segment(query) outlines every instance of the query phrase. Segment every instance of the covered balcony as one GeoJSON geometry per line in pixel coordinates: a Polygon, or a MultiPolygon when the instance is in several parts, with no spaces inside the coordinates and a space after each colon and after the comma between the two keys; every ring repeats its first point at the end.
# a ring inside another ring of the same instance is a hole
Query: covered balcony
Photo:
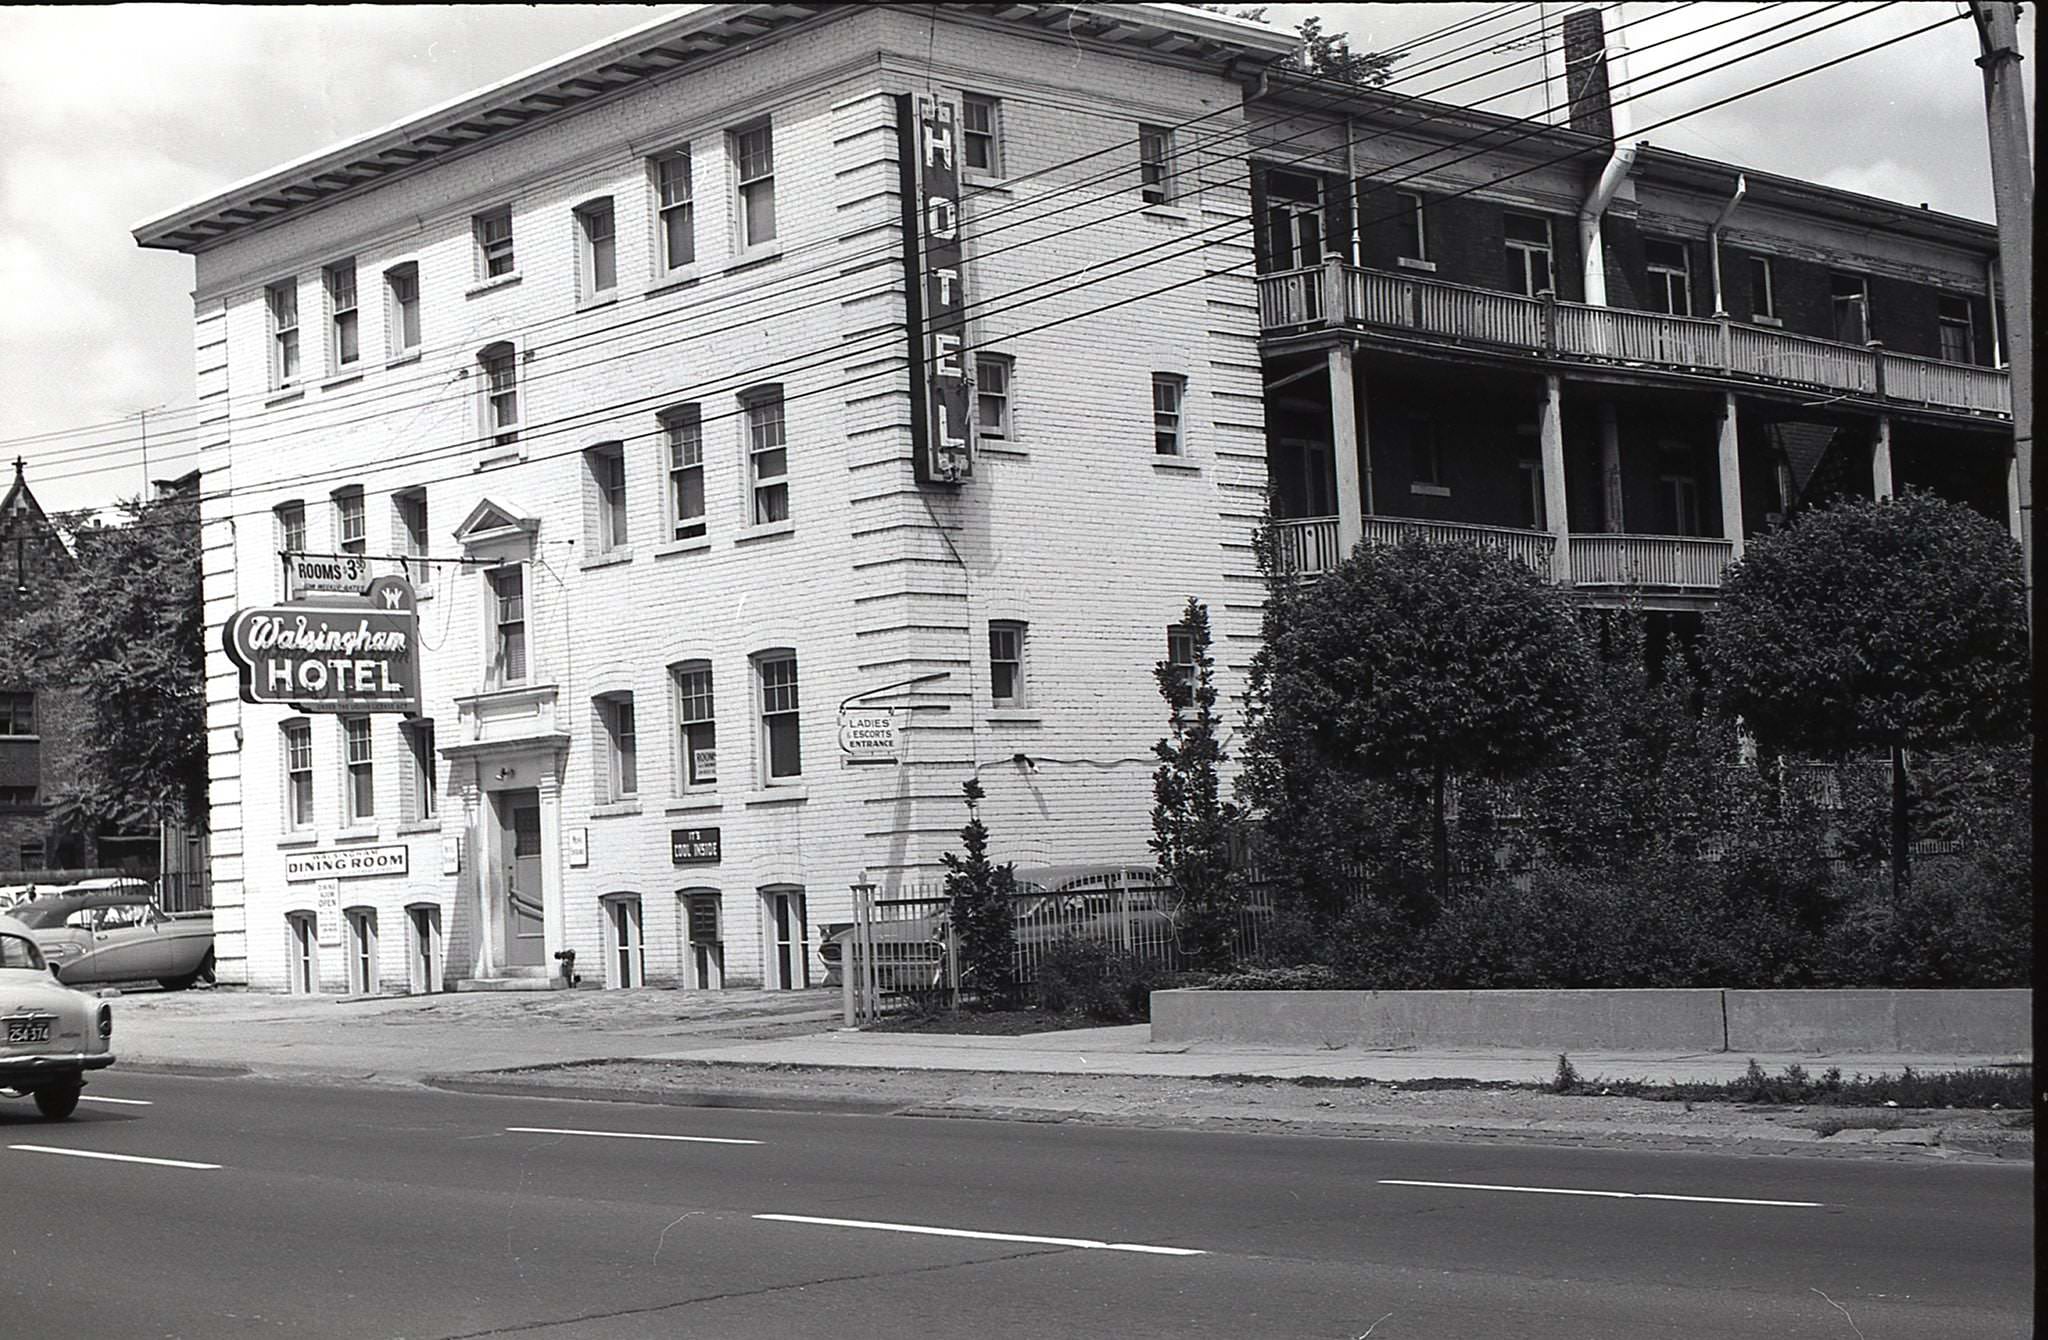
{"type": "Polygon", "coordinates": [[[1725,319],[1703,319],[1526,297],[1347,264],[1334,258],[1315,266],[1260,275],[1258,285],[1261,331],[1270,338],[1330,327],[1363,329],[1404,338],[1574,363],[1697,375],[1767,386],[1809,388],[1864,400],[1952,413],[2010,418],[2010,378],[2003,370],[1891,352],[1877,345],[1849,345],[1725,319]]]}

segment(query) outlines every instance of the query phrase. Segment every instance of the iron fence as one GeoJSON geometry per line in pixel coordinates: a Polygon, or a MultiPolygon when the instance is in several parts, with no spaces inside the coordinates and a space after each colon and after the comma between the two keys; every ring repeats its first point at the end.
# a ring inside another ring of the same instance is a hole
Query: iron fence
{"type": "MultiPolygon", "coordinates": [[[[823,958],[841,983],[845,1021],[851,1025],[912,1005],[954,1005],[976,997],[978,984],[962,971],[961,945],[942,884],[913,885],[883,893],[856,887],[852,924],[826,937],[823,958]]],[[[1117,870],[1069,876],[1050,888],[1028,885],[1008,897],[1014,940],[1010,985],[1015,999],[1036,1003],[1043,964],[1063,944],[1078,941],[1106,945],[1135,962],[1167,973],[1192,967],[1193,948],[1184,941],[1176,891],[1150,871],[1117,870]]],[[[1274,907],[1270,887],[1255,882],[1236,908],[1233,948],[1239,958],[1255,954],[1274,907]]]]}

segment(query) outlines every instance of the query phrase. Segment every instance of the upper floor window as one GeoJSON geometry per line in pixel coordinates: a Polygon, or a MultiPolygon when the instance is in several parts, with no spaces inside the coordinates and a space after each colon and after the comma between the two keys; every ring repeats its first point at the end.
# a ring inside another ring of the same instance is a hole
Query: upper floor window
{"type": "Polygon", "coordinates": [[[360,358],[356,261],[351,258],[326,267],[323,275],[330,315],[329,353],[332,368],[342,368],[356,363],[360,358]]]}
{"type": "Polygon", "coordinates": [[[438,814],[438,769],[434,720],[422,717],[406,720],[401,727],[410,758],[410,775],[408,820],[416,822],[432,821],[438,814]]]}
{"type": "Polygon", "coordinates": [[[310,723],[302,719],[283,723],[281,727],[281,743],[285,776],[285,819],[287,828],[295,830],[310,828],[314,822],[313,796],[312,733],[310,723]]]}
{"type": "Polygon", "coordinates": [[[518,400],[516,351],[510,343],[498,343],[485,347],[478,355],[481,383],[483,430],[486,445],[508,446],[518,443],[520,418],[518,400]]]}
{"type": "Polygon", "coordinates": [[[364,495],[360,485],[334,491],[332,498],[334,507],[336,548],[341,552],[360,555],[366,553],[367,540],[364,495]]]}
{"type": "Polygon", "coordinates": [[[1778,320],[1775,302],[1774,278],[1771,258],[1753,254],[1749,259],[1751,313],[1752,319],[1778,320]]]}
{"type": "Polygon", "coordinates": [[[1155,454],[1165,456],[1185,455],[1183,412],[1186,378],[1177,374],[1155,372],[1152,376],[1152,394],[1154,418],[1155,454]]]}
{"type": "Polygon", "coordinates": [[[998,706],[1014,706],[1024,702],[1024,647],[1027,625],[1020,621],[1001,620],[989,622],[989,646],[992,701],[998,706]]]}
{"type": "Polygon", "coordinates": [[[1938,328],[1941,358],[1945,361],[1957,363],[1975,363],[1973,305],[1971,299],[1964,296],[1944,296],[1938,299],[1938,328]]]}
{"type": "Polygon", "coordinates": [[[968,171],[991,176],[1001,175],[1001,163],[997,98],[968,94],[962,97],[961,112],[962,161],[968,171]]]}
{"type": "Polygon", "coordinates": [[[491,655],[488,680],[494,685],[523,683],[528,675],[523,567],[516,564],[490,570],[486,575],[490,589],[491,655]]]}
{"type": "Polygon", "coordinates": [[[575,212],[579,262],[579,297],[586,301],[610,295],[616,291],[616,246],[614,205],[612,199],[608,197],[579,207],[575,212]]]}
{"type": "Polygon", "coordinates": [[[419,269],[417,263],[408,262],[388,269],[385,273],[387,301],[387,338],[389,355],[395,357],[419,351],[421,343],[419,269]]]}
{"type": "Polygon", "coordinates": [[[1165,203],[1173,199],[1173,131],[1167,127],[1141,124],[1139,128],[1139,148],[1141,199],[1147,203],[1165,203]]]}
{"type": "Polygon", "coordinates": [[[586,450],[585,457],[595,505],[594,550],[600,554],[614,551],[625,545],[628,539],[627,478],[623,443],[614,442],[601,444],[586,450]]]}
{"type": "Polygon", "coordinates": [[[668,505],[672,540],[679,540],[701,537],[706,533],[704,469],[701,413],[698,405],[689,404],[674,407],[664,412],[661,417],[669,480],[668,505]]]}
{"type": "Polygon", "coordinates": [[[740,238],[743,247],[752,247],[772,241],[777,235],[772,126],[764,122],[731,133],[732,155],[735,169],[740,238]]]}
{"type": "Polygon", "coordinates": [[[759,681],[762,741],[761,752],[766,781],[770,784],[802,776],[801,760],[797,658],[793,652],[774,652],[756,656],[756,664],[759,681]]]}
{"type": "Polygon", "coordinates": [[[1176,623],[1167,627],[1167,664],[1186,690],[1191,701],[1197,687],[1199,670],[1197,661],[1193,629],[1188,625],[1176,623]]]}
{"type": "Polygon", "coordinates": [[[352,716],[341,718],[344,750],[346,820],[351,824],[375,817],[375,807],[372,746],[372,718],[368,716],[352,716]]]}
{"type": "Polygon", "coordinates": [[[1398,238],[1398,258],[1420,262],[1428,260],[1427,242],[1423,196],[1412,192],[1396,192],[1397,212],[1394,220],[1398,238]]]}
{"type": "Polygon", "coordinates": [[[281,551],[291,553],[304,552],[307,543],[305,506],[302,502],[294,501],[280,504],[274,510],[277,523],[277,534],[278,546],[281,551]]]}
{"type": "Polygon", "coordinates": [[[284,387],[296,382],[301,374],[297,281],[293,279],[269,286],[265,291],[272,338],[271,379],[273,387],[284,387]]]}
{"type": "Polygon", "coordinates": [[[1538,530],[1547,529],[1547,504],[1542,463],[1538,457],[1523,456],[1517,463],[1521,484],[1519,491],[1520,523],[1525,529],[1538,530]]]}
{"type": "Polygon", "coordinates": [[[33,692],[19,691],[0,693],[0,736],[26,736],[35,734],[35,696],[33,692]]]}
{"type": "Polygon", "coordinates": [[[1683,242],[1672,240],[1645,239],[1644,248],[1648,283],[1647,304],[1649,310],[1690,317],[1692,309],[1688,250],[1683,242]]]}
{"type": "Polygon", "coordinates": [[[515,269],[511,208],[507,205],[476,215],[473,221],[479,271],[482,278],[489,279],[512,273],[515,269]]]}
{"type": "Polygon", "coordinates": [[[428,552],[428,517],[426,492],[423,487],[394,492],[392,496],[395,535],[400,555],[410,558],[425,557],[428,552]]]}
{"type": "Polygon", "coordinates": [[[1697,537],[1701,532],[1697,478],[1691,452],[1680,446],[1666,446],[1660,452],[1659,494],[1661,534],[1697,537]]]}
{"type": "Polygon", "coordinates": [[[690,147],[685,145],[654,160],[663,267],[668,271],[694,263],[694,208],[692,159],[690,147]]]}
{"type": "Polygon", "coordinates": [[[1866,344],[1871,340],[1867,280],[1864,276],[1837,272],[1830,276],[1831,299],[1835,338],[1839,341],[1852,344],[1866,344]]]}
{"type": "Polygon", "coordinates": [[[1007,356],[983,354],[976,358],[977,427],[980,438],[1004,441],[1011,437],[1011,384],[1012,360],[1007,356]]]}
{"type": "Polygon", "coordinates": [[[1404,415],[1398,420],[1408,440],[1411,460],[1411,486],[1417,490],[1440,491],[1444,490],[1442,454],[1432,419],[1425,415],[1404,415]]]}
{"type": "Polygon", "coordinates": [[[751,393],[742,399],[747,439],[753,523],[759,526],[789,519],[788,467],[783,398],[779,387],[751,393]]]}
{"type": "Polygon", "coordinates": [[[1508,213],[1504,219],[1507,278],[1508,289],[1532,297],[1555,291],[1553,267],[1552,226],[1549,217],[1508,213]]]}
{"type": "Polygon", "coordinates": [[[684,791],[714,787],[717,780],[717,756],[715,710],[712,669],[708,663],[699,661],[677,665],[671,669],[680,752],[676,773],[684,791]]]}
{"type": "Polygon", "coordinates": [[[616,802],[632,798],[638,794],[637,761],[637,735],[633,695],[629,691],[597,697],[595,704],[602,744],[603,766],[599,780],[601,801],[616,802]]]}

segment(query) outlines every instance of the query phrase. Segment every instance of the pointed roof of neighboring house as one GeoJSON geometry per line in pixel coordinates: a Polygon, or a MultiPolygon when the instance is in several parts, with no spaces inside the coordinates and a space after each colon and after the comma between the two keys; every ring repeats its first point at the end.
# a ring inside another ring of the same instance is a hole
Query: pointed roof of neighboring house
{"type": "Polygon", "coordinates": [[[7,519],[6,529],[13,529],[12,518],[24,513],[32,517],[35,523],[48,524],[46,515],[30,489],[25,478],[25,461],[18,456],[14,462],[14,478],[4,498],[0,500],[0,518],[7,519]]]}

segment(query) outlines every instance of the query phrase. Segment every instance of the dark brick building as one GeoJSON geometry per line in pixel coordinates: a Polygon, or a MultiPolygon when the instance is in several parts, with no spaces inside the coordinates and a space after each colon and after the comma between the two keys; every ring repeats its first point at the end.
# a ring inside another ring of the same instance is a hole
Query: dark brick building
{"type": "MultiPolygon", "coordinates": [[[[93,867],[100,857],[92,835],[71,831],[51,805],[55,781],[67,775],[82,721],[75,694],[64,686],[25,681],[16,666],[0,666],[0,872],[93,867]]],[[[9,624],[48,598],[55,584],[73,565],[72,556],[26,483],[23,461],[16,460],[13,481],[0,505],[0,622],[9,624]]]]}

